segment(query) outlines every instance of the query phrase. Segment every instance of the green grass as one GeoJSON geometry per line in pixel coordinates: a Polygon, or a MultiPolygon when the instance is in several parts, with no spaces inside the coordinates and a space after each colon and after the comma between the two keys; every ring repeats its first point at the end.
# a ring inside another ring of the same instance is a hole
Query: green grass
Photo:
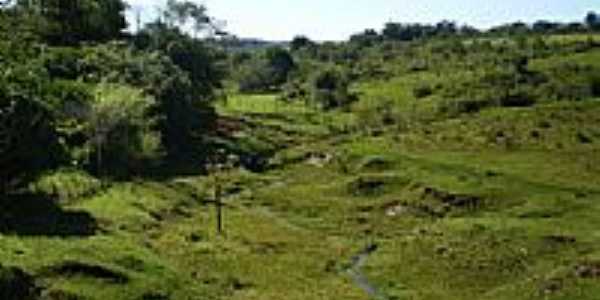
{"type": "MultiPolygon", "coordinates": [[[[34,275],[47,291],[60,291],[88,299],[142,299],[153,295],[181,299],[368,299],[366,295],[343,270],[364,245],[375,241],[380,247],[368,260],[364,272],[388,299],[594,299],[600,288],[595,279],[578,277],[575,271],[578,265],[597,259],[600,254],[597,215],[600,211],[600,176],[592,157],[597,144],[572,146],[570,151],[534,146],[535,140],[527,141],[528,148],[504,148],[484,143],[474,143],[472,149],[455,147],[469,140],[479,140],[476,134],[463,136],[460,143],[408,143],[393,131],[386,131],[381,137],[367,137],[348,133],[345,140],[330,134],[324,139],[310,131],[287,132],[304,138],[308,144],[291,145],[275,157],[281,161],[277,169],[261,174],[234,171],[224,178],[233,186],[242,187],[242,192],[226,200],[225,215],[225,236],[216,235],[213,207],[200,202],[211,197],[210,177],[189,177],[157,182],[142,180],[115,184],[93,196],[87,196],[63,208],[65,212],[88,212],[102,229],[90,237],[69,237],[2,235],[1,257],[11,265],[21,267],[34,275]],[[481,200],[475,207],[449,207],[425,192],[429,188],[455,195],[469,195],[481,200]],[[114,282],[85,271],[68,275],[55,270],[70,262],[100,267],[110,274],[124,276],[127,282],[114,282]],[[356,181],[379,182],[379,186],[356,193],[356,181]],[[309,163],[310,152],[332,157],[319,163],[309,163]],[[388,210],[396,204],[406,208],[393,217],[388,210]],[[367,167],[364,162],[379,160],[379,167],[367,167]],[[444,212],[440,215],[430,215],[431,211],[444,212]]],[[[435,136],[415,132],[401,134],[419,135],[421,140],[453,139],[484,125],[497,129],[503,126],[489,121],[502,117],[501,121],[525,128],[554,113],[554,118],[547,119],[553,127],[577,128],[595,115],[596,104],[568,107],[564,105],[515,110],[486,111],[473,118],[443,121],[434,125],[435,136]]],[[[298,119],[277,118],[281,126],[274,129],[268,120],[258,128],[282,134],[271,143],[282,143],[286,126],[297,126],[298,119]]],[[[567,130],[558,129],[549,139],[563,139],[567,130]]],[[[253,134],[258,140],[270,137],[253,134]]],[[[245,113],[256,108],[243,107],[245,113]]],[[[565,145],[574,141],[564,138],[565,145]]]]}
{"type": "MultiPolygon", "coordinates": [[[[214,177],[200,175],[159,180],[141,179],[100,185],[85,174],[63,171],[43,177],[35,188],[38,193],[64,195],[69,201],[54,205],[41,198],[26,201],[14,195],[1,200],[0,218],[15,222],[0,226],[0,254],[3,266],[18,266],[34,276],[48,299],[65,299],[55,296],[61,293],[80,299],[370,299],[346,272],[354,256],[372,242],[379,246],[367,261],[362,271],[387,299],[506,300],[510,299],[595,300],[600,292],[600,130],[600,102],[593,99],[577,102],[542,103],[528,108],[494,108],[452,117],[436,115],[436,105],[443,100],[439,93],[417,100],[412,89],[425,82],[433,87],[470,76],[460,70],[451,76],[427,71],[399,74],[390,80],[361,83],[354,88],[363,95],[347,112],[333,111],[322,113],[301,103],[280,102],[274,95],[236,95],[217,105],[225,127],[234,128],[231,137],[220,142],[245,155],[264,155],[269,165],[258,174],[239,169],[219,174],[226,191],[238,191],[224,200],[224,235],[216,235],[216,219],[211,201],[214,177]],[[380,122],[386,105],[401,122],[380,122]],[[87,232],[84,222],[98,230],[87,232]],[[379,122],[370,125],[365,114],[379,122]],[[36,222],[36,218],[51,220],[48,224],[36,222]]],[[[595,51],[567,58],[595,64],[595,51]]],[[[542,66],[557,62],[546,60],[533,63],[542,66]]]]}

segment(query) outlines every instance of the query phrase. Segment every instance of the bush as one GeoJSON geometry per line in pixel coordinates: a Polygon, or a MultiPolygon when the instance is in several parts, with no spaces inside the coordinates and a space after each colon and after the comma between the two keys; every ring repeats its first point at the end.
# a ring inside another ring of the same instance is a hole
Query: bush
{"type": "Polygon", "coordinates": [[[593,97],[600,97],[600,68],[588,65],[582,65],[570,63],[564,63],[553,68],[548,71],[548,82],[541,86],[540,91],[541,96],[555,100],[582,100],[593,97]]]}
{"type": "Polygon", "coordinates": [[[600,74],[593,74],[590,78],[591,91],[593,96],[596,97],[600,97],[600,74]]]}
{"type": "Polygon", "coordinates": [[[63,169],[55,172],[51,172],[43,175],[37,180],[29,185],[29,189],[32,193],[44,195],[52,197],[62,201],[67,201],[96,193],[102,188],[102,184],[99,180],[85,172],[80,170],[68,169],[63,169]]]}
{"type": "Polygon", "coordinates": [[[267,66],[256,61],[254,61],[244,65],[237,71],[237,75],[235,77],[238,84],[238,88],[240,92],[244,93],[259,92],[265,92],[273,90],[275,88],[273,84],[269,68],[267,66]]]}
{"type": "Polygon", "coordinates": [[[326,68],[316,73],[311,81],[311,91],[312,101],[320,105],[324,109],[330,109],[334,108],[345,107],[355,100],[356,96],[351,94],[348,89],[349,87],[349,82],[343,73],[336,69],[332,68],[326,68]]]}
{"type": "Polygon", "coordinates": [[[432,95],[433,93],[433,89],[430,85],[426,84],[419,84],[419,85],[413,88],[413,95],[418,99],[425,98],[432,95]]]}
{"type": "Polygon", "coordinates": [[[38,298],[38,289],[35,285],[34,278],[20,269],[16,268],[7,268],[0,265],[0,299],[7,300],[32,300],[38,298]]]}
{"type": "Polygon", "coordinates": [[[156,119],[149,115],[149,111],[155,105],[154,98],[143,95],[140,90],[120,85],[99,85],[96,92],[97,98],[92,107],[92,111],[89,118],[89,138],[86,151],[96,158],[95,170],[99,172],[107,168],[113,175],[127,174],[140,168],[147,160],[157,160],[160,156],[160,139],[158,133],[153,129],[156,125],[156,119]]]}
{"type": "Polygon", "coordinates": [[[308,95],[309,93],[306,88],[305,84],[302,83],[298,81],[289,81],[283,86],[282,91],[282,93],[281,98],[285,100],[305,99],[308,95]]]}
{"type": "Polygon", "coordinates": [[[498,68],[490,70],[478,78],[472,79],[468,79],[463,82],[453,82],[451,86],[447,86],[444,92],[448,100],[440,106],[439,111],[443,113],[457,114],[466,113],[475,113],[485,108],[492,107],[526,107],[534,105],[539,97],[538,85],[546,79],[537,73],[527,71],[523,65],[519,68],[498,68]]]}
{"type": "Polygon", "coordinates": [[[81,51],[75,48],[51,48],[44,58],[44,64],[49,74],[53,78],[57,78],[74,80],[78,78],[81,72],[83,55],[81,51]]]}
{"type": "MultiPolygon", "coordinates": [[[[176,46],[169,48],[168,56],[157,52],[139,52],[123,44],[112,43],[95,47],[86,48],[81,77],[87,82],[98,84],[103,83],[110,84],[106,91],[108,98],[138,99],[143,101],[136,103],[148,109],[145,116],[150,116],[157,121],[154,127],[161,135],[154,136],[142,135],[148,144],[154,144],[155,139],[160,137],[160,143],[171,162],[203,159],[207,150],[204,140],[214,127],[215,121],[215,112],[212,106],[215,86],[220,77],[212,61],[212,57],[202,45],[187,41],[181,41],[176,46]],[[187,69],[183,69],[173,62],[171,56],[187,69]],[[186,64],[189,59],[197,59],[202,62],[186,64]],[[146,102],[147,98],[154,98],[149,106],[146,102]],[[193,43],[187,51],[184,46],[193,43]],[[117,87],[116,91],[110,91],[111,87],[117,87]]],[[[120,112],[120,104],[102,106],[108,114],[120,112]]],[[[120,121],[116,126],[118,132],[132,132],[132,128],[120,121]]],[[[125,106],[136,114],[140,121],[142,112],[134,106],[125,106]]],[[[128,136],[117,136],[121,140],[128,136]]],[[[142,128],[136,124],[135,128],[142,128]]]]}
{"type": "Polygon", "coordinates": [[[64,158],[63,154],[59,145],[59,137],[54,126],[56,119],[51,106],[47,101],[48,91],[50,84],[42,66],[25,64],[21,65],[4,64],[0,61],[0,69],[5,71],[0,73],[0,181],[2,185],[0,191],[27,181],[41,171],[53,166],[64,158]]]}
{"type": "Polygon", "coordinates": [[[280,89],[287,81],[290,74],[296,68],[296,64],[288,51],[280,48],[269,48],[263,53],[258,53],[254,58],[246,60],[244,64],[236,71],[235,79],[241,92],[266,92],[280,89]]]}

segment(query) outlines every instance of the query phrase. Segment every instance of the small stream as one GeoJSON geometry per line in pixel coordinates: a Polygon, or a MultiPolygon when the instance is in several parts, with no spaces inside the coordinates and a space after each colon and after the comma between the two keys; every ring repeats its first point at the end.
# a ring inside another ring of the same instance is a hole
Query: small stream
{"type": "Polygon", "coordinates": [[[345,273],[349,275],[356,285],[357,286],[368,294],[372,299],[382,300],[386,300],[389,298],[382,292],[373,284],[370,281],[363,273],[362,268],[366,263],[369,257],[373,254],[378,250],[378,244],[369,244],[361,251],[352,257],[349,267],[345,269],[345,273]]]}

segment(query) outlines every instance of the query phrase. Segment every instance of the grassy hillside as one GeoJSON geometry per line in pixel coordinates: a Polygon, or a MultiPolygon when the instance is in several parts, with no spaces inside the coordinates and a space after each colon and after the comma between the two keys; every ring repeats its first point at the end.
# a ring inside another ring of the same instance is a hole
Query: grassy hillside
{"type": "MultiPolygon", "coordinates": [[[[456,82],[477,80],[479,74],[457,60],[428,70],[407,71],[399,60],[393,66],[389,78],[362,81],[352,87],[360,98],[347,109],[324,112],[306,103],[279,101],[275,95],[236,95],[219,104],[219,129],[223,134],[214,141],[239,157],[242,167],[213,174],[193,174],[186,176],[144,176],[128,181],[102,181],[68,169],[42,178],[32,190],[46,194],[53,189],[60,201],[51,201],[32,195],[16,194],[0,199],[0,255],[4,271],[16,266],[32,277],[18,276],[8,271],[0,273],[0,287],[30,285],[39,289],[43,299],[278,299],[495,299],[597,299],[600,287],[600,99],[588,97],[579,101],[543,99],[545,89],[530,106],[485,106],[475,111],[447,111],[448,92],[456,82]],[[212,199],[215,179],[224,186],[224,235],[217,235],[212,199]],[[432,90],[424,96],[415,91],[425,85],[432,90]]],[[[528,70],[545,72],[566,62],[600,67],[600,50],[594,48],[578,54],[558,54],[529,60],[528,70]]]]}

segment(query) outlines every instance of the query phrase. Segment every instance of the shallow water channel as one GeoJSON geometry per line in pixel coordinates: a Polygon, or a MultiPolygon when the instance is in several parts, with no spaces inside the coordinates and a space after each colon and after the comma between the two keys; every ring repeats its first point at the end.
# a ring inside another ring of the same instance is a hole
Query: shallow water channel
{"type": "Polygon", "coordinates": [[[372,243],[368,245],[362,250],[354,256],[352,258],[349,266],[345,269],[345,273],[352,279],[357,286],[368,294],[372,299],[382,300],[386,300],[389,298],[375,286],[365,275],[362,270],[362,268],[366,263],[370,256],[377,252],[378,248],[377,244],[372,243]]]}

